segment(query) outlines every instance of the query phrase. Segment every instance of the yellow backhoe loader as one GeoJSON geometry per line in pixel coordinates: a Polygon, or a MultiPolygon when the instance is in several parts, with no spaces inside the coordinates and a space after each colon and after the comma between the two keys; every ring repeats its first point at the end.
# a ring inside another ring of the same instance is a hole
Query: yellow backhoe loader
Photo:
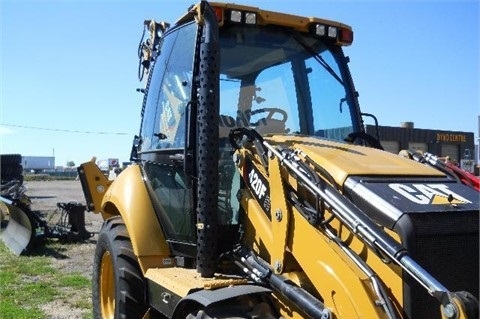
{"type": "Polygon", "coordinates": [[[241,5],[202,1],[190,7],[174,24],[149,20],[144,22],[148,35],[139,46],[139,77],[145,83],[139,135],[134,138],[130,165],[113,181],[108,181],[92,161],[77,167],[89,210],[103,215],[104,221],[95,250],[93,276],[93,309],[95,318],[334,318],[340,319],[407,318],[413,319],[452,318],[478,319],[479,271],[479,192],[431,166],[383,151],[380,140],[364,132],[363,118],[370,115],[361,111],[343,47],[352,44],[353,32],[350,26],[329,20],[284,14],[241,5]]]}

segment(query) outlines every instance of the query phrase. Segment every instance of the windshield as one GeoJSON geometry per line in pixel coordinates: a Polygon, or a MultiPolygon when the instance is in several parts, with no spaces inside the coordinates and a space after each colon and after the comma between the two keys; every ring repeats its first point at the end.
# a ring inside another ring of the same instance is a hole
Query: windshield
{"type": "Polygon", "coordinates": [[[317,38],[284,31],[278,28],[256,27],[232,27],[220,30],[221,61],[220,80],[220,127],[227,129],[237,126],[253,127],[261,134],[301,134],[317,136],[341,141],[354,130],[351,115],[351,103],[347,98],[346,90],[337,61],[335,54],[340,55],[343,52],[339,49],[334,53],[317,38]]]}

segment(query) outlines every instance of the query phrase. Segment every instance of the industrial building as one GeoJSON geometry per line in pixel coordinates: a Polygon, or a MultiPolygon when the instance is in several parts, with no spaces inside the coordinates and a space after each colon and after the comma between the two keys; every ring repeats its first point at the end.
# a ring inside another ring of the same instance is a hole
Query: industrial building
{"type": "MultiPolygon", "coordinates": [[[[449,131],[432,129],[422,129],[414,128],[413,122],[403,122],[400,127],[378,126],[378,136],[384,149],[387,151],[398,154],[401,150],[410,149],[426,152],[442,157],[449,157],[450,161],[456,164],[469,172],[473,173],[476,163],[474,133],[470,132],[449,131]]],[[[366,132],[377,137],[377,131],[375,125],[366,125],[366,132]]]]}

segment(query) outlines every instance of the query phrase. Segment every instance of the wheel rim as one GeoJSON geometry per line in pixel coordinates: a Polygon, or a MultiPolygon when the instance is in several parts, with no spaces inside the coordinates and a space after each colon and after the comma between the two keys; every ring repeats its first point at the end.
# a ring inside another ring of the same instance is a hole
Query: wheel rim
{"type": "Polygon", "coordinates": [[[101,259],[100,272],[100,303],[102,316],[103,318],[112,319],[114,318],[115,306],[115,287],[113,265],[111,257],[110,252],[106,251],[103,255],[101,259]]]}

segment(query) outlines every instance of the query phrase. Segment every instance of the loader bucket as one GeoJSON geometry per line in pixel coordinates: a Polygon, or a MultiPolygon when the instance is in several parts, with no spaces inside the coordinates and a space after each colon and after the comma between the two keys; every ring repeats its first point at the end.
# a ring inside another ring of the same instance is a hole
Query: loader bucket
{"type": "Polygon", "coordinates": [[[6,203],[0,200],[0,220],[1,224],[0,233],[0,238],[13,253],[18,256],[26,249],[32,237],[32,224],[28,215],[24,211],[17,207],[6,203]]]}

